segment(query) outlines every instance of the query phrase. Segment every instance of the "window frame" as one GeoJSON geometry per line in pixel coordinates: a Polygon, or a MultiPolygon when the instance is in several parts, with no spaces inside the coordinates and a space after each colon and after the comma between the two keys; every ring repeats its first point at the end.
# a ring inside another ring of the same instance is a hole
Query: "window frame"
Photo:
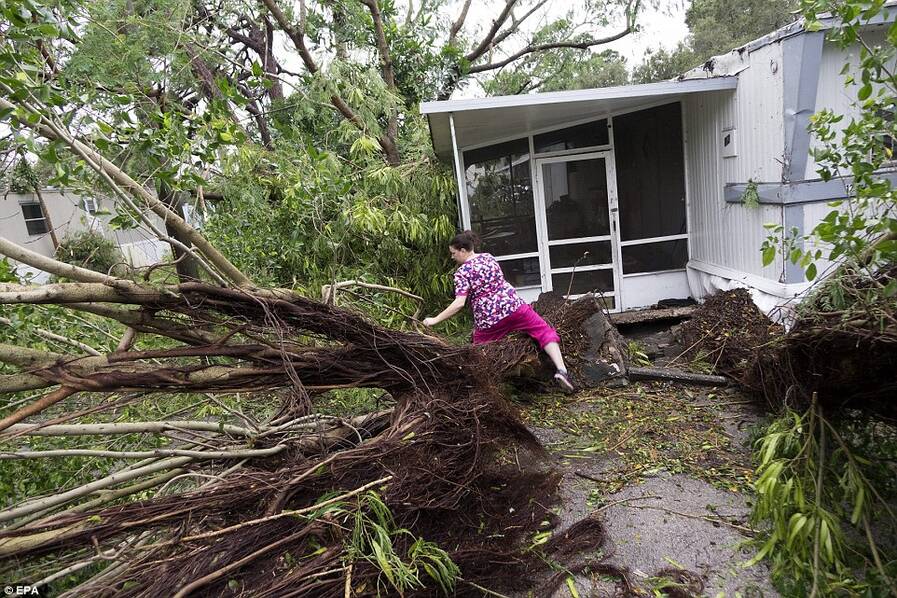
{"type": "Polygon", "coordinates": [[[49,232],[49,226],[46,215],[40,202],[34,201],[29,202],[19,202],[20,207],[28,236],[38,236],[46,234],[49,232]],[[40,218],[27,218],[25,211],[25,207],[36,206],[41,215],[40,218]],[[31,232],[31,224],[38,222],[42,223],[43,230],[39,232],[31,232]]]}

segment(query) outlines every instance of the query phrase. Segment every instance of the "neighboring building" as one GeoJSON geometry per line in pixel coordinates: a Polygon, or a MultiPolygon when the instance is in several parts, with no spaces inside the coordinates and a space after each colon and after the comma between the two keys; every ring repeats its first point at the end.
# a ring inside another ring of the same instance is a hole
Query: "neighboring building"
{"type": "MultiPolygon", "coordinates": [[[[570,289],[574,295],[598,288],[614,310],[644,307],[666,298],[703,297],[717,290],[747,285],[759,305],[767,310],[807,289],[803,270],[778,256],[770,266],[762,267],[761,245],[769,233],[763,224],[772,223],[808,232],[832,209],[826,203],[845,195],[845,181],[823,182],[816,177],[807,127],[811,114],[824,108],[850,115],[857,90],[845,88],[841,69],[846,61],[857,62],[858,51],[846,52],[823,39],[832,22],[823,21],[823,31],[807,32],[798,22],[705,63],[674,81],[588,90],[424,103],[420,109],[429,119],[434,148],[441,159],[453,162],[460,189],[459,223],[480,233],[486,250],[497,256],[509,280],[530,300],[543,291],[570,289]],[[750,182],[756,183],[760,207],[744,206],[742,198],[750,182]]],[[[883,42],[894,11],[879,24],[870,25],[865,34],[883,42]]]]}
{"type": "MultiPolygon", "coordinates": [[[[57,239],[61,242],[68,236],[87,230],[94,230],[116,243],[121,250],[124,260],[133,267],[143,267],[170,259],[170,250],[167,244],[151,237],[144,230],[114,230],[108,225],[114,211],[112,200],[101,197],[86,197],[48,187],[40,192],[48,214],[44,214],[36,193],[0,193],[0,235],[15,243],[51,258],[55,251],[48,226],[52,223],[57,239]]],[[[34,282],[45,282],[49,275],[23,265],[17,265],[17,272],[31,274],[34,282]]],[[[154,220],[162,228],[162,221],[153,215],[154,220]]]]}

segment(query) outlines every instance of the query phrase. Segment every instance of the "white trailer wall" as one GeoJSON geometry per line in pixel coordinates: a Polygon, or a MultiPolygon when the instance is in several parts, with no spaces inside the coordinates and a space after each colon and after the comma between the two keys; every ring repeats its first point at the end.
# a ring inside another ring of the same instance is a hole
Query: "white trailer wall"
{"type": "MultiPolygon", "coordinates": [[[[683,99],[689,208],[690,250],[689,268],[720,276],[745,280],[749,284],[767,281],[777,288],[785,266],[779,255],[769,267],[762,267],[761,246],[768,233],[763,224],[782,223],[782,206],[763,205],[753,208],[727,203],[724,198],[725,183],[776,181],[781,180],[784,141],[783,124],[783,85],[781,75],[781,44],[777,42],[750,53],[734,57],[739,78],[737,91],[689,96],[683,99]],[[734,131],[736,147],[735,157],[722,157],[723,130],[734,131]]],[[[692,289],[700,295],[700,289],[692,289]]]]}

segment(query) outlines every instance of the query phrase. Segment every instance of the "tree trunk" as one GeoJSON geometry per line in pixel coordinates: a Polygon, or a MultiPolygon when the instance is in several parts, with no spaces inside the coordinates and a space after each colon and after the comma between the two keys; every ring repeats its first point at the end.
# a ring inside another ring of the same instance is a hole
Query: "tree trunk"
{"type": "MultiPolygon", "coordinates": [[[[196,281],[200,279],[199,268],[194,259],[179,248],[173,246],[172,250],[176,261],[176,268],[180,282],[196,281]]],[[[166,181],[158,179],[156,185],[157,193],[160,200],[170,209],[183,218],[182,202],[179,195],[166,181]]],[[[167,234],[190,248],[191,243],[187,238],[181,235],[179,231],[166,221],[165,225],[167,234]]]]}
{"type": "Polygon", "coordinates": [[[34,192],[36,196],[45,220],[54,250],[54,256],[60,244],[48,210],[42,194],[40,190],[40,184],[36,184],[34,187],[34,192]]]}

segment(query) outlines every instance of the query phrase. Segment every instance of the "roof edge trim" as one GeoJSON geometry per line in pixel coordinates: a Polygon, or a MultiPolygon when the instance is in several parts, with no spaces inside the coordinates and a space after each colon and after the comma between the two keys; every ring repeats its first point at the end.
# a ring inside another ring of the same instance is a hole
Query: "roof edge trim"
{"type": "Polygon", "coordinates": [[[733,90],[737,88],[738,78],[729,76],[679,81],[668,81],[637,85],[631,85],[579,90],[508,96],[499,96],[483,98],[425,102],[420,104],[420,114],[435,114],[469,110],[492,109],[497,108],[540,105],[609,99],[647,97],[651,96],[714,91],[733,90]]]}

